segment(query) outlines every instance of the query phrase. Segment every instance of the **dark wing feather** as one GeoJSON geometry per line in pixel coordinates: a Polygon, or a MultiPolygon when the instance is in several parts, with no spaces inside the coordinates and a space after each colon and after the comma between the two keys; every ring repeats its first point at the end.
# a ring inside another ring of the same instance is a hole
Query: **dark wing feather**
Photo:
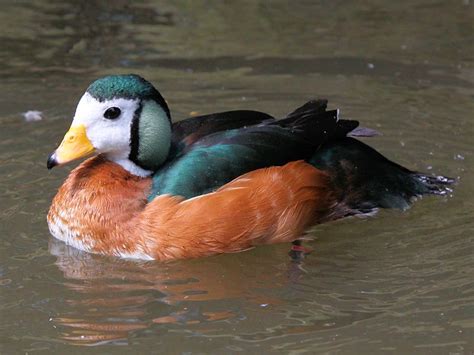
{"type": "Polygon", "coordinates": [[[172,155],[173,157],[179,154],[197,141],[206,136],[214,133],[238,128],[248,126],[256,125],[265,121],[274,120],[272,116],[262,112],[246,110],[236,110],[193,117],[173,123],[172,130],[172,144],[173,150],[172,155]]]}
{"type": "Polygon", "coordinates": [[[282,165],[290,161],[310,158],[317,149],[325,143],[343,137],[358,125],[357,121],[338,120],[338,110],[326,111],[326,102],[322,100],[309,102],[290,114],[285,119],[277,121],[269,120],[254,126],[248,126],[207,135],[188,146],[174,159],[165,164],[154,176],[152,192],[149,198],[153,199],[157,195],[166,194],[179,195],[189,198],[212,191],[235,178],[247,172],[260,168],[271,166],[282,165]]]}

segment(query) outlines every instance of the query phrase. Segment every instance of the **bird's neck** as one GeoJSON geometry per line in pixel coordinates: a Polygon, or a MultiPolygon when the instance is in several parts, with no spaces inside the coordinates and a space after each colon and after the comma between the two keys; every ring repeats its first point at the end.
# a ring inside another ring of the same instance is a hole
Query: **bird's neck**
{"type": "Polygon", "coordinates": [[[109,154],[105,156],[106,159],[119,165],[125,170],[129,173],[135,176],[144,178],[152,175],[154,171],[145,169],[129,159],[128,156],[114,155],[109,154]]]}

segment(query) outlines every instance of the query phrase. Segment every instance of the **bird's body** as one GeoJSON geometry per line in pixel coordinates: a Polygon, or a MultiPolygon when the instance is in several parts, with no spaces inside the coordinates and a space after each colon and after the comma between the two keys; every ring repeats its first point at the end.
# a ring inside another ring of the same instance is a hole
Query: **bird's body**
{"type": "Polygon", "coordinates": [[[348,135],[373,134],[370,130],[357,130],[358,122],[338,119],[338,111],[327,111],[325,100],[311,101],[279,121],[269,115],[253,111],[233,111],[192,118],[171,125],[169,111],[160,94],[147,82],[136,76],[115,76],[101,79],[93,83],[79,104],[73,124],[58,150],[49,158],[48,167],[67,162],[95,151],[101,155],[89,159],[72,171],[54,199],[48,215],[48,222],[52,235],[77,248],[91,252],[130,258],[168,260],[205,256],[220,253],[241,251],[260,244],[296,241],[312,225],[352,215],[369,213],[379,208],[406,208],[414,197],[427,193],[442,194],[450,180],[417,174],[390,161],[366,145],[348,135]]]}
{"type": "Polygon", "coordinates": [[[289,163],[282,167],[275,167],[253,171],[225,185],[216,191],[189,199],[166,194],[158,196],[148,203],[147,198],[151,185],[151,179],[134,176],[118,165],[101,157],[93,157],[74,170],[60,189],[54,200],[48,216],[48,221],[53,234],[73,246],[90,252],[132,258],[166,260],[204,256],[219,253],[240,251],[261,244],[292,241],[303,235],[305,229],[316,222],[321,222],[328,219],[335,201],[328,187],[328,175],[301,161],[289,163]]]}

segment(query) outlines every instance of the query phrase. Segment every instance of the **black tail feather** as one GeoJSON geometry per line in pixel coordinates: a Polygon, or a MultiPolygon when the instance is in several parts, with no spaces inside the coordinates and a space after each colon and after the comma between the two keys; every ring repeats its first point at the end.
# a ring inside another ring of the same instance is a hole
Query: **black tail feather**
{"type": "Polygon", "coordinates": [[[412,175],[414,179],[418,180],[422,184],[425,189],[423,193],[428,194],[441,195],[445,195],[453,191],[447,186],[454,184],[455,179],[439,175],[440,176],[431,176],[420,173],[413,173],[412,175]]]}
{"type": "Polygon", "coordinates": [[[406,209],[416,197],[426,194],[447,195],[451,190],[448,186],[453,183],[453,179],[442,176],[430,176],[409,170],[389,160],[372,148],[353,138],[348,137],[337,141],[328,143],[313,155],[309,162],[318,168],[327,172],[330,176],[333,182],[335,190],[339,192],[341,202],[353,210],[366,212],[378,208],[393,208],[406,209]]]}

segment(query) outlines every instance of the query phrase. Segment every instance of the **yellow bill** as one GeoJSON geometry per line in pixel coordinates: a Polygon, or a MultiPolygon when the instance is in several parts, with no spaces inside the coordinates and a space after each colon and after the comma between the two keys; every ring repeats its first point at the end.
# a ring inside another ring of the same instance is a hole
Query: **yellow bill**
{"type": "Polygon", "coordinates": [[[48,170],[57,165],[61,165],[86,156],[93,152],[94,148],[86,134],[86,130],[85,126],[81,124],[76,126],[72,125],[64,137],[59,147],[49,157],[47,163],[48,170]]]}

